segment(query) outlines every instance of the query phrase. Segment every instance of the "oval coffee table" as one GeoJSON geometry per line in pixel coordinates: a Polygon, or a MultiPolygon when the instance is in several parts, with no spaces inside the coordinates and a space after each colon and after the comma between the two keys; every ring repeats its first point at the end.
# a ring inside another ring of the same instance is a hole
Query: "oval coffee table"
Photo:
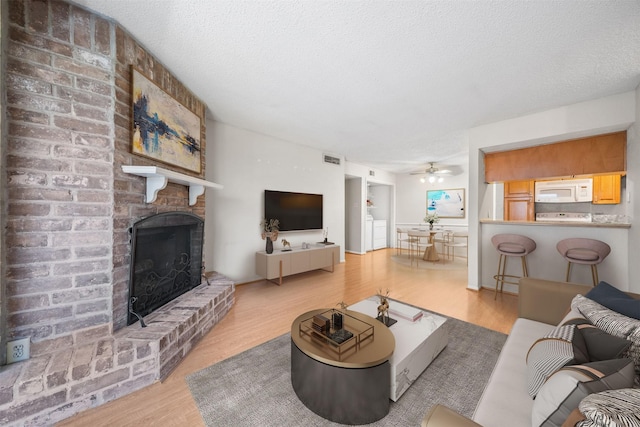
{"type": "Polygon", "coordinates": [[[372,317],[361,313],[349,310],[342,310],[344,329],[353,333],[353,337],[341,344],[333,342],[321,334],[314,331],[311,325],[313,317],[319,314],[329,318],[337,310],[327,309],[318,309],[303,314],[294,320],[291,329],[291,379],[293,388],[300,400],[313,412],[326,419],[343,424],[359,425],[375,422],[388,414],[390,402],[390,369],[389,360],[395,348],[395,338],[387,327],[372,317]]]}

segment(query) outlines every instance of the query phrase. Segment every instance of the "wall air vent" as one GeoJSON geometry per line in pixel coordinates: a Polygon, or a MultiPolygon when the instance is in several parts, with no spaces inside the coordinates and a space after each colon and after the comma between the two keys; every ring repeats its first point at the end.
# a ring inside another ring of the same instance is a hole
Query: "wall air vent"
{"type": "Polygon", "coordinates": [[[333,156],[325,154],[324,153],[323,158],[324,162],[336,165],[340,165],[341,161],[340,158],[333,156]]]}

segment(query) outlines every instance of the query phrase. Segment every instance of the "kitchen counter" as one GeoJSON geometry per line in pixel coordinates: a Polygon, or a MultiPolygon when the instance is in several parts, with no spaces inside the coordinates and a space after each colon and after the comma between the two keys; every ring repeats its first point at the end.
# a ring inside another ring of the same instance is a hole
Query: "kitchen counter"
{"type": "Polygon", "coordinates": [[[486,224],[515,225],[520,226],[552,226],[575,227],[605,228],[630,228],[632,224],[626,223],[598,222],[581,222],[559,221],[509,221],[501,220],[481,219],[479,223],[486,224]]]}
{"type": "MultiPolygon", "coordinates": [[[[611,253],[598,267],[599,279],[612,284],[624,291],[629,290],[629,259],[628,255],[631,223],[544,221],[512,221],[481,219],[480,224],[480,269],[480,280],[481,286],[494,290],[495,284],[493,277],[496,273],[499,259],[499,255],[491,243],[491,237],[496,234],[506,233],[523,235],[532,238],[537,244],[537,249],[527,256],[527,260],[530,276],[543,279],[564,281],[566,276],[567,263],[557,251],[556,246],[559,241],[568,238],[589,238],[603,241],[611,246],[611,253]]],[[[570,282],[591,284],[592,280],[589,266],[584,265],[573,265],[570,282]]],[[[507,265],[507,274],[522,275],[522,268],[518,259],[511,259],[507,265]]],[[[505,284],[504,291],[518,293],[518,286],[505,284]]]]}

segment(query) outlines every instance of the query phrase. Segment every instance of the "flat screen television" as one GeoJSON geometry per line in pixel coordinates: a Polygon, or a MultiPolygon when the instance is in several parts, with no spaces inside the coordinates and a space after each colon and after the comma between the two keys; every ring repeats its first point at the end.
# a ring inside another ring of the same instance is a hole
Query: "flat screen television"
{"type": "Polygon", "coordinates": [[[323,194],[314,194],[265,190],[264,205],[264,218],[268,220],[273,219],[279,219],[279,231],[285,231],[315,230],[323,229],[323,194]]]}

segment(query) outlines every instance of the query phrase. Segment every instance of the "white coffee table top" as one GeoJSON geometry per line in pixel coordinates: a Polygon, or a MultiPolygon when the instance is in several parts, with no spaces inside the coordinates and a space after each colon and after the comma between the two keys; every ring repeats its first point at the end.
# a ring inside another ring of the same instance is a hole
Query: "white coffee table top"
{"type": "MultiPolygon", "coordinates": [[[[396,339],[396,347],[390,362],[404,360],[419,344],[423,342],[437,329],[448,320],[446,318],[397,301],[389,298],[389,303],[390,317],[398,321],[389,328],[396,339]],[[409,312],[413,310],[422,312],[422,317],[415,321],[410,321],[392,313],[395,306],[400,306],[403,312],[409,312]]],[[[373,296],[369,298],[349,306],[348,309],[366,314],[372,317],[377,317],[377,308],[379,304],[379,300],[377,296],[373,296]]]]}

